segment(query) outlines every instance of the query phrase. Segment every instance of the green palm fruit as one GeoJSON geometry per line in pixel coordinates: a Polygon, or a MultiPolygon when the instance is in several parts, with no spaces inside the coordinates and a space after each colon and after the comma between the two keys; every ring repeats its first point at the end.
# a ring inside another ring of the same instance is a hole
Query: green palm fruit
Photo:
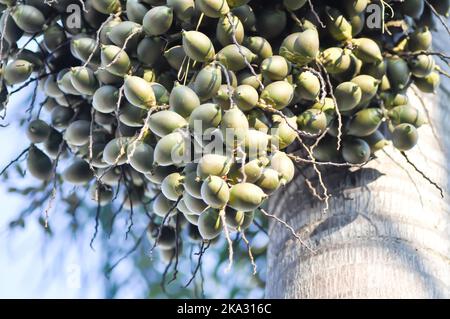
{"type": "Polygon", "coordinates": [[[63,154],[66,148],[66,146],[62,143],[64,143],[63,138],[61,133],[55,129],[52,129],[52,130],[49,137],[44,143],[44,147],[45,151],[50,158],[55,159],[60,154],[61,146],[62,148],[63,154]]]}
{"type": "Polygon", "coordinates": [[[218,90],[219,90],[222,83],[222,72],[220,67],[214,64],[209,64],[202,69],[197,75],[195,79],[194,86],[194,90],[197,95],[201,101],[205,101],[210,99],[217,94],[218,90]]]}
{"type": "Polygon", "coordinates": [[[94,183],[90,188],[89,192],[90,194],[90,198],[101,206],[105,206],[112,202],[113,200],[114,194],[111,188],[107,186],[103,185],[101,185],[98,183],[94,183]]]}
{"type": "Polygon", "coordinates": [[[131,67],[131,62],[129,57],[127,53],[119,47],[112,45],[101,46],[101,65],[109,72],[115,75],[123,77],[125,75],[130,71],[131,67]]]}
{"type": "MultiPolygon", "coordinates": [[[[198,226],[198,221],[200,216],[198,215],[193,214],[189,214],[183,213],[184,218],[188,221],[190,225],[198,226]]],[[[201,238],[197,238],[197,240],[199,239],[201,238]]]]}
{"type": "Polygon", "coordinates": [[[239,18],[231,14],[220,18],[217,24],[216,33],[216,37],[220,44],[224,46],[234,43],[233,35],[234,35],[236,42],[240,44],[243,42],[245,33],[244,34],[244,29],[243,25],[240,21],[239,18]]]}
{"type": "Polygon", "coordinates": [[[231,101],[230,96],[232,96],[234,92],[234,90],[232,86],[228,87],[228,85],[224,84],[223,83],[220,87],[219,91],[217,93],[213,98],[213,102],[219,105],[222,110],[229,110],[231,107],[231,101]]]}
{"type": "Polygon", "coordinates": [[[326,7],[327,26],[327,30],[334,39],[338,41],[344,41],[348,40],[352,38],[352,27],[348,20],[344,16],[339,10],[330,7],[326,7]]]}
{"type": "Polygon", "coordinates": [[[86,37],[81,37],[72,40],[71,43],[71,47],[70,47],[72,55],[83,62],[86,62],[92,53],[92,62],[96,62],[100,61],[100,50],[98,50],[95,39],[90,38],[86,37]]]}
{"type": "MultiPolygon", "coordinates": [[[[357,36],[363,31],[366,24],[366,18],[365,13],[360,13],[360,14],[350,17],[349,21],[352,27],[352,37],[356,37],[357,36]]],[[[365,1],[367,0],[363,0],[361,1],[365,1]]]]}
{"type": "Polygon", "coordinates": [[[408,104],[409,100],[407,95],[396,93],[398,94],[390,93],[385,93],[381,95],[382,100],[383,99],[385,107],[390,108],[397,106],[406,105],[408,104]]]}
{"type": "Polygon", "coordinates": [[[111,40],[109,39],[108,34],[114,26],[115,26],[122,22],[122,21],[119,17],[115,17],[105,24],[103,28],[101,30],[99,36],[100,42],[105,45],[109,45],[112,44],[111,40]]]}
{"type": "Polygon", "coordinates": [[[188,210],[192,212],[192,214],[200,215],[201,214],[208,208],[208,204],[207,204],[201,199],[192,196],[188,193],[185,192],[183,196],[183,200],[188,210]]]}
{"type": "Polygon", "coordinates": [[[262,175],[257,181],[255,184],[260,187],[262,191],[266,194],[270,195],[276,191],[280,187],[281,183],[280,178],[280,174],[275,170],[270,168],[266,168],[265,170],[264,168],[262,175]]]}
{"type": "Polygon", "coordinates": [[[277,38],[285,30],[287,23],[287,16],[285,11],[278,9],[272,10],[274,9],[267,9],[269,10],[264,10],[260,13],[256,22],[256,27],[259,34],[268,40],[277,38]]]}
{"type": "Polygon", "coordinates": [[[161,138],[156,145],[154,154],[155,163],[162,166],[168,166],[176,164],[177,165],[183,163],[185,155],[187,143],[185,136],[180,132],[173,132],[161,138]]]}
{"type": "Polygon", "coordinates": [[[390,85],[394,90],[399,91],[403,90],[406,86],[410,79],[411,74],[408,65],[406,61],[400,58],[388,58],[387,61],[387,76],[389,80],[390,85]]]}
{"type": "Polygon", "coordinates": [[[423,13],[425,5],[424,0],[407,0],[401,3],[401,9],[402,13],[409,16],[413,18],[420,18],[420,17],[423,13]]]}
{"type": "Polygon", "coordinates": [[[49,137],[51,132],[51,128],[45,121],[37,119],[38,120],[34,120],[29,123],[27,129],[26,134],[29,140],[33,143],[41,143],[46,141],[49,137]]]}
{"type": "Polygon", "coordinates": [[[118,167],[114,168],[107,168],[99,169],[97,173],[97,175],[102,178],[99,178],[99,182],[112,187],[118,185],[121,175],[121,169],[118,167]]]}
{"type": "Polygon", "coordinates": [[[265,113],[260,109],[253,109],[249,112],[248,113],[248,117],[249,125],[252,129],[260,131],[266,133],[269,131],[270,122],[265,113]]]}
{"type": "Polygon", "coordinates": [[[362,96],[362,91],[360,87],[356,84],[352,82],[344,82],[339,85],[335,88],[334,93],[339,110],[344,112],[349,111],[353,109],[361,102],[362,96]]]}
{"type": "Polygon", "coordinates": [[[317,30],[312,29],[308,29],[296,35],[295,41],[293,45],[292,52],[293,56],[290,56],[289,51],[285,49],[284,50],[280,49],[280,55],[285,56],[289,61],[297,63],[303,65],[315,60],[319,52],[319,36],[317,30]]]}
{"type": "Polygon", "coordinates": [[[200,100],[196,93],[190,88],[186,86],[180,85],[176,85],[171,92],[170,95],[169,105],[173,111],[179,114],[183,117],[189,117],[196,108],[200,106],[200,100]]]}
{"type": "Polygon", "coordinates": [[[282,80],[290,74],[291,70],[291,64],[284,57],[280,56],[273,56],[266,59],[261,63],[260,68],[264,77],[269,79],[273,81],[277,81],[282,80]]]}
{"type": "Polygon", "coordinates": [[[183,199],[180,199],[177,205],[177,207],[178,211],[182,212],[185,216],[186,217],[187,215],[194,216],[198,216],[194,214],[187,208],[186,204],[185,204],[183,199]]]}
{"type": "Polygon", "coordinates": [[[164,56],[166,60],[172,68],[176,70],[180,70],[182,68],[187,56],[183,48],[183,46],[179,45],[180,46],[175,46],[164,52],[164,56]]]}
{"type": "Polygon", "coordinates": [[[206,130],[218,127],[222,119],[222,114],[220,106],[216,104],[210,103],[206,103],[208,104],[203,104],[196,108],[191,114],[189,121],[189,128],[195,132],[204,133],[206,130]]]}
{"type": "Polygon", "coordinates": [[[85,160],[76,159],[63,171],[63,178],[66,182],[77,185],[84,185],[90,182],[94,176],[92,171],[89,165],[85,160]]]}
{"type": "Polygon", "coordinates": [[[403,123],[395,127],[395,128],[392,134],[392,140],[395,147],[396,148],[401,151],[407,151],[413,148],[417,144],[419,136],[416,128],[412,125],[407,123],[403,123]]]}
{"type": "Polygon", "coordinates": [[[295,167],[293,161],[289,158],[287,154],[281,151],[276,151],[270,159],[270,168],[277,171],[280,177],[280,181],[281,185],[285,185],[291,182],[295,175],[295,167]]]}
{"type": "Polygon", "coordinates": [[[137,107],[145,109],[149,109],[156,106],[156,100],[155,93],[150,83],[139,77],[135,76],[129,76],[125,76],[124,89],[124,94],[127,100],[132,104],[137,107]]]}
{"type": "Polygon", "coordinates": [[[165,34],[170,28],[173,22],[173,8],[166,6],[156,6],[150,10],[146,13],[143,19],[143,28],[145,33],[149,36],[156,36],[165,34]]]}
{"type": "Polygon", "coordinates": [[[261,74],[253,75],[250,71],[246,70],[244,70],[238,73],[238,81],[239,85],[249,85],[256,89],[258,89],[263,80],[261,74]]]}
{"type": "Polygon", "coordinates": [[[414,107],[409,105],[400,105],[402,106],[397,106],[392,109],[388,112],[388,116],[395,127],[400,124],[405,123],[411,124],[418,128],[419,127],[427,123],[427,121],[423,113],[414,107]]]}
{"type": "Polygon", "coordinates": [[[252,129],[249,129],[247,133],[246,137],[244,141],[245,151],[248,158],[253,159],[266,155],[268,149],[269,141],[269,136],[267,133],[252,129]]]}
{"type": "Polygon", "coordinates": [[[340,157],[340,155],[338,149],[338,143],[336,138],[330,136],[326,136],[326,137],[322,139],[314,149],[313,152],[313,158],[318,161],[325,162],[338,162],[340,157]]]}
{"type": "Polygon", "coordinates": [[[18,59],[20,60],[15,60],[7,64],[3,72],[3,76],[5,80],[8,85],[12,85],[24,82],[30,77],[33,71],[33,64],[25,60],[18,59]]]}
{"type": "Polygon", "coordinates": [[[126,2],[126,8],[127,18],[131,21],[140,24],[142,24],[144,17],[149,8],[138,0],[130,0],[126,2]]]}
{"type": "Polygon", "coordinates": [[[215,55],[215,50],[213,45],[209,37],[202,33],[197,31],[182,31],[183,43],[183,48],[185,52],[188,57],[195,61],[202,62],[208,62],[213,60],[215,55]]]}
{"type": "Polygon", "coordinates": [[[117,46],[122,48],[125,44],[127,42],[125,49],[131,51],[137,50],[136,49],[140,39],[140,35],[142,32],[142,27],[137,23],[130,21],[125,21],[119,23],[111,28],[107,36],[113,44],[117,46]]]}
{"type": "Polygon", "coordinates": [[[226,0],[198,0],[194,2],[196,6],[205,16],[212,18],[218,18],[227,14],[231,11],[226,0]]]}
{"type": "Polygon", "coordinates": [[[368,108],[357,112],[350,121],[347,126],[347,134],[360,137],[367,136],[375,132],[381,124],[384,117],[382,110],[377,108],[368,108]]]}
{"type": "Polygon", "coordinates": [[[176,113],[168,110],[164,110],[156,113],[150,116],[148,123],[150,130],[155,134],[161,137],[165,136],[175,131],[180,128],[187,127],[188,123],[183,117],[176,113]]]}
{"type": "Polygon", "coordinates": [[[150,173],[153,167],[154,150],[151,146],[145,143],[136,141],[131,143],[127,149],[127,155],[128,161],[133,168],[138,172],[146,174],[150,173]]]}
{"type": "Polygon", "coordinates": [[[156,103],[159,105],[166,105],[169,103],[170,95],[167,89],[161,84],[157,82],[149,82],[153,91],[155,95],[156,103]]]}
{"type": "Polygon", "coordinates": [[[162,192],[166,198],[173,201],[177,201],[183,194],[184,190],[183,184],[184,178],[180,173],[173,173],[169,175],[162,181],[161,188],[162,192]]]}
{"type": "Polygon", "coordinates": [[[361,75],[352,79],[351,81],[359,86],[362,92],[361,104],[370,101],[376,95],[380,81],[368,75],[361,75]]]}
{"type": "Polygon", "coordinates": [[[265,105],[272,107],[278,110],[284,109],[286,107],[292,102],[294,95],[294,86],[286,81],[278,81],[272,83],[265,87],[260,96],[260,100],[261,99],[265,105]]]}
{"type": "Polygon", "coordinates": [[[165,194],[159,194],[155,199],[152,206],[153,210],[153,211],[157,216],[162,217],[168,216],[171,217],[177,214],[176,204],[177,203],[170,200],[163,195],[165,194]]]}
{"type": "Polygon", "coordinates": [[[54,24],[50,26],[44,31],[44,44],[48,51],[54,51],[62,45],[67,39],[67,38],[66,34],[63,28],[57,24],[54,24]]]}
{"type": "Polygon", "coordinates": [[[382,149],[389,144],[382,133],[378,130],[366,137],[364,137],[364,139],[368,144],[370,147],[372,155],[373,154],[378,151],[382,149]]]}
{"type": "Polygon", "coordinates": [[[171,7],[173,10],[177,19],[181,20],[182,21],[188,22],[191,20],[195,13],[195,5],[194,0],[167,0],[167,6],[171,7]]]}
{"type": "Polygon", "coordinates": [[[80,95],[81,93],[73,86],[72,81],[72,71],[71,73],[69,69],[63,69],[58,73],[57,78],[57,83],[60,90],[67,94],[76,95],[80,95]]]}
{"type": "Polygon", "coordinates": [[[411,72],[415,77],[419,77],[422,78],[428,76],[433,71],[434,71],[436,65],[434,60],[432,56],[422,54],[413,58],[409,61],[409,65],[411,72]]]}
{"type": "Polygon", "coordinates": [[[254,108],[258,103],[259,99],[259,95],[256,89],[252,86],[243,84],[239,86],[234,90],[233,94],[233,98],[237,106],[243,111],[248,111],[254,108]]]}
{"type": "Polygon", "coordinates": [[[121,106],[120,111],[119,118],[120,122],[130,127],[141,127],[145,124],[144,123],[147,113],[147,111],[143,109],[136,107],[128,102],[127,101],[121,106]]]}
{"type": "Polygon", "coordinates": [[[74,112],[72,109],[66,107],[58,106],[53,109],[51,113],[51,121],[52,125],[56,128],[66,128],[69,124],[73,118],[74,112]]]}
{"type": "Polygon", "coordinates": [[[165,45],[165,42],[161,38],[155,37],[146,37],[140,41],[137,47],[137,57],[139,61],[145,65],[150,66],[156,63],[161,56],[165,45]]]}
{"type": "Polygon", "coordinates": [[[158,185],[161,184],[165,177],[172,173],[176,172],[177,168],[174,166],[155,166],[149,173],[145,174],[146,178],[153,183],[158,185]]]}
{"type": "Polygon", "coordinates": [[[231,45],[226,46],[218,52],[216,59],[221,63],[228,69],[235,72],[242,70],[247,67],[246,62],[251,63],[255,60],[257,56],[247,48],[243,46],[238,46],[233,44],[229,44],[231,45]]]}
{"type": "Polygon", "coordinates": [[[347,163],[354,164],[361,164],[365,163],[369,160],[371,152],[370,147],[367,142],[361,139],[357,138],[351,138],[343,141],[342,148],[342,155],[344,159],[347,163]]]}
{"type": "Polygon", "coordinates": [[[283,0],[283,4],[288,10],[293,11],[299,10],[301,8],[306,4],[307,0],[283,0]]]}
{"type": "Polygon", "coordinates": [[[298,116],[297,119],[298,128],[302,131],[312,134],[319,134],[323,132],[327,128],[328,122],[327,118],[326,113],[318,109],[308,109],[298,116]]]}
{"type": "Polygon", "coordinates": [[[414,83],[422,92],[427,93],[435,93],[440,84],[440,74],[434,71],[427,76],[423,78],[420,78],[414,77],[414,83]]]}
{"type": "Polygon", "coordinates": [[[260,62],[272,56],[273,56],[273,52],[272,47],[269,41],[262,37],[256,36],[252,36],[245,39],[244,43],[247,48],[254,53],[257,57],[254,62],[260,62]]]}
{"type": "MultiPolygon", "coordinates": [[[[198,223],[198,229],[203,240],[211,240],[217,238],[221,233],[223,229],[223,225],[219,210],[213,209],[211,208],[202,213],[199,218],[198,223]]],[[[205,1],[207,0],[202,0],[205,1]]]]}
{"type": "Polygon", "coordinates": [[[10,44],[16,43],[23,35],[24,31],[17,25],[11,15],[7,14],[2,14],[0,20],[0,26],[2,26],[2,32],[4,35],[5,43],[10,44]],[[3,33],[3,28],[4,28],[4,32],[3,33]]]}
{"type": "Polygon", "coordinates": [[[366,63],[379,63],[383,61],[383,59],[379,45],[371,39],[367,38],[359,38],[351,40],[353,47],[353,53],[361,60],[366,63]]]}
{"type": "Polygon", "coordinates": [[[90,96],[94,94],[98,87],[99,86],[98,81],[93,71],[86,67],[76,67],[71,69],[71,82],[74,88],[82,94],[90,96]]]}
{"type": "Polygon", "coordinates": [[[91,122],[84,120],[78,120],[71,123],[67,128],[64,134],[65,139],[69,144],[77,146],[81,146],[86,144],[89,142],[90,130],[91,122]]]}
{"type": "Polygon", "coordinates": [[[301,32],[297,32],[289,35],[285,38],[283,40],[280,46],[279,50],[279,54],[287,59],[291,62],[294,62],[293,57],[294,59],[294,45],[297,39],[302,33],[301,32]]]}
{"type": "Polygon", "coordinates": [[[186,175],[184,181],[184,187],[187,193],[193,197],[200,199],[202,198],[201,194],[201,190],[202,182],[200,179],[197,179],[197,172],[195,171],[193,172],[186,173],[186,175]]]}
{"type": "Polygon", "coordinates": [[[201,190],[202,199],[212,208],[221,209],[225,207],[228,201],[230,196],[230,192],[229,188],[227,184],[221,177],[215,176],[210,176],[206,179],[205,179],[202,185],[201,190]]]}
{"type": "Polygon", "coordinates": [[[230,197],[228,205],[232,208],[239,211],[253,211],[259,207],[268,196],[265,194],[261,188],[253,184],[249,183],[241,183],[235,185],[231,187],[230,192],[230,197]]]}
{"type": "Polygon", "coordinates": [[[52,98],[61,97],[65,94],[64,93],[59,87],[57,82],[56,81],[56,76],[52,75],[49,75],[45,81],[44,86],[44,94],[52,98]]]}
{"type": "Polygon", "coordinates": [[[104,113],[110,113],[116,110],[117,106],[119,91],[116,87],[108,85],[104,85],[95,91],[93,98],[92,104],[95,109],[99,112],[104,113]]]}
{"type": "Polygon", "coordinates": [[[366,10],[368,3],[369,5],[369,0],[349,0],[342,3],[344,10],[348,16],[352,17],[358,15],[362,13],[366,10]]]}
{"type": "Polygon", "coordinates": [[[203,180],[204,180],[210,176],[216,176],[221,177],[227,175],[230,169],[231,165],[231,160],[225,156],[216,154],[205,154],[199,161],[197,168],[197,176],[203,180]]]}
{"type": "Polygon", "coordinates": [[[320,56],[320,60],[323,65],[327,71],[329,73],[334,75],[343,73],[349,70],[352,64],[352,60],[350,54],[347,53],[346,50],[336,47],[331,47],[322,52],[320,56]]]}
{"type": "Polygon", "coordinates": [[[31,174],[34,177],[40,180],[44,181],[51,180],[53,173],[53,166],[51,161],[49,157],[43,152],[33,145],[32,145],[28,151],[27,164],[27,169],[31,174]]]}
{"type": "Polygon", "coordinates": [[[120,137],[112,140],[106,145],[103,154],[103,160],[110,165],[121,165],[126,163],[127,159],[127,150],[129,143],[129,138],[120,137]]]}
{"type": "Polygon", "coordinates": [[[28,33],[36,33],[42,31],[45,24],[45,17],[41,11],[35,7],[28,5],[20,4],[16,6],[11,10],[11,15],[14,21],[19,28],[28,33]]]}
{"type": "Polygon", "coordinates": [[[245,212],[237,211],[229,207],[227,207],[225,211],[225,217],[227,225],[227,226],[232,228],[233,229],[242,231],[248,228],[252,224],[254,217],[254,212],[245,212]]]}
{"type": "Polygon", "coordinates": [[[304,71],[296,76],[296,82],[295,80],[296,86],[295,92],[297,96],[304,100],[313,101],[317,99],[321,91],[321,83],[319,79],[315,74],[310,71],[304,71]]]}
{"type": "Polygon", "coordinates": [[[243,25],[245,30],[250,31],[255,31],[256,29],[256,17],[254,12],[252,8],[248,5],[243,5],[232,9],[232,13],[239,18],[243,25]]]}
{"type": "Polygon", "coordinates": [[[94,9],[104,14],[109,14],[118,12],[122,9],[121,8],[120,0],[92,0],[92,5],[94,9]]]}
{"type": "Polygon", "coordinates": [[[225,144],[233,148],[240,145],[244,140],[247,132],[249,128],[249,124],[247,119],[245,115],[239,108],[234,107],[229,110],[224,112],[220,126],[220,127],[225,144]]]}
{"type": "MultiPolygon", "coordinates": [[[[176,239],[175,228],[171,226],[163,226],[160,233],[160,237],[158,241],[158,246],[160,249],[162,256],[166,262],[168,262],[173,259],[176,253],[175,249],[174,248],[176,245],[176,239]]],[[[177,249],[181,250],[181,246],[177,249]]]]}
{"type": "Polygon", "coordinates": [[[245,164],[235,162],[232,164],[229,174],[228,172],[227,180],[232,182],[232,184],[237,184],[243,182],[245,178],[245,182],[254,183],[261,177],[264,169],[267,164],[267,158],[257,158],[259,159],[254,159],[245,164]]]}
{"type": "Polygon", "coordinates": [[[432,44],[432,34],[428,27],[423,27],[425,28],[420,28],[416,29],[413,33],[410,34],[408,41],[408,49],[413,52],[420,51],[424,51],[429,50],[432,44]]]}
{"type": "Polygon", "coordinates": [[[367,75],[369,75],[379,80],[381,80],[384,75],[385,77],[387,69],[387,65],[384,61],[380,63],[366,63],[362,66],[361,73],[367,75]]]}
{"type": "Polygon", "coordinates": [[[273,115],[273,121],[274,123],[270,131],[271,135],[271,144],[280,150],[284,149],[290,145],[294,142],[297,136],[296,130],[298,129],[297,120],[296,116],[283,118],[278,115],[273,115]]]}

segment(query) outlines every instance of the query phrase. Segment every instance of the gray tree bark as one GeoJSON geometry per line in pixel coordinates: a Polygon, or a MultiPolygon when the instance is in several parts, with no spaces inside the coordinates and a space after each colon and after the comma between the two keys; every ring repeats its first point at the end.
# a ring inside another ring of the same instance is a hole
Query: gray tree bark
{"type": "MultiPolygon", "coordinates": [[[[268,211],[287,221],[317,251],[314,255],[300,245],[282,225],[272,222],[270,229],[266,297],[271,298],[450,298],[450,253],[449,166],[448,160],[450,139],[450,80],[443,78],[438,95],[423,95],[431,125],[420,128],[420,143],[407,156],[434,181],[445,189],[444,200],[438,190],[419,175],[391,145],[387,149],[387,154],[379,152],[376,159],[362,169],[352,169],[350,173],[342,170],[327,170],[326,184],[332,196],[328,213],[323,212],[324,205],[310,195],[305,187],[303,178],[299,177],[271,201],[268,211]]],[[[449,35],[443,30],[435,35],[435,51],[448,52],[449,35]]],[[[422,108],[420,100],[412,94],[410,100],[415,107],[422,108]]]]}

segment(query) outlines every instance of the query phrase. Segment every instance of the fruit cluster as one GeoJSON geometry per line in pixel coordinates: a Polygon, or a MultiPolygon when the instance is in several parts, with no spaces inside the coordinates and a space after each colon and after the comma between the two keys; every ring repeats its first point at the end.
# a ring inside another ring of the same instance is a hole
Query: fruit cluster
{"type": "MultiPolygon", "coordinates": [[[[47,98],[43,106],[49,114],[49,121],[40,120],[39,114],[27,124],[27,135],[32,143],[28,152],[28,171],[39,180],[48,181],[55,177],[58,158],[71,158],[71,163],[62,174],[63,180],[74,185],[91,185],[92,199],[102,205],[110,204],[123,179],[128,179],[131,186],[124,190],[125,208],[138,207],[153,197],[153,214],[164,219],[157,236],[161,248],[170,250],[176,246],[176,227],[166,221],[177,215],[185,218],[204,240],[212,240],[225,231],[243,231],[252,223],[255,212],[269,196],[294,178],[295,162],[302,158],[302,165],[340,164],[362,165],[391,141],[398,150],[406,151],[414,147],[419,137],[417,129],[426,122],[422,114],[408,102],[407,90],[413,84],[423,92],[433,93],[439,85],[439,70],[430,51],[434,15],[447,15],[450,4],[448,0],[371,1],[367,0],[323,1],[291,0],[63,0],[53,1],[31,0],[0,0],[1,9],[2,103],[6,107],[9,90],[37,81],[47,98]],[[24,36],[37,45],[36,49],[18,48],[17,43],[24,36]],[[70,4],[83,5],[78,19],[66,10],[70,4]],[[370,4],[378,6],[383,17],[367,10],[370,4]],[[368,18],[382,23],[378,26],[369,23],[368,18]]],[[[149,234],[155,236],[155,227],[149,227],[149,234]]]]}

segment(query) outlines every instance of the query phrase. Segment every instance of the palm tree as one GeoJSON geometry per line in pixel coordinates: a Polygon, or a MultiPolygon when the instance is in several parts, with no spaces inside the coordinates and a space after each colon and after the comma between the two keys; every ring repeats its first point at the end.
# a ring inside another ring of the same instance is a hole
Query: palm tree
{"type": "MultiPolygon", "coordinates": [[[[377,158],[364,168],[347,171],[340,169],[328,169],[325,181],[331,195],[329,212],[324,212],[324,204],[319,202],[304,190],[305,180],[301,175],[273,200],[269,209],[274,214],[286,220],[317,251],[314,255],[293,239],[282,225],[273,223],[270,229],[270,243],[268,251],[268,278],[266,293],[268,298],[450,298],[450,219],[448,193],[449,179],[448,148],[450,141],[450,109],[447,102],[450,97],[450,81],[444,78],[438,96],[422,96],[431,124],[420,129],[421,140],[418,146],[406,154],[410,161],[429,178],[444,189],[444,200],[438,188],[428,181],[397,151],[392,146],[377,154],[377,158]]],[[[448,34],[444,31],[435,34],[435,51],[445,52],[444,47],[448,40],[448,34]]],[[[411,93],[411,103],[418,107],[422,104],[420,98],[411,93]]]]}

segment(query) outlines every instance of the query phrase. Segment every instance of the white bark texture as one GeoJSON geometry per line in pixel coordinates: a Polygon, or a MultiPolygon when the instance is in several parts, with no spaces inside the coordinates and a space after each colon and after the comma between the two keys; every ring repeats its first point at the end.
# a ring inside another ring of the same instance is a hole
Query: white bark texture
{"type": "MultiPolygon", "coordinates": [[[[329,213],[323,213],[323,205],[305,191],[304,179],[299,177],[271,201],[268,211],[287,221],[318,252],[313,255],[296,241],[284,227],[277,223],[271,223],[266,294],[267,298],[450,298],[450,244],[449,177],[450,113],[450,81],[443,77],[441,87],[437,96],[423,95],[427,110],[431,118],[431,126],[426,125],[419,129],[420,135],[419,145],[407,153],[411,160],[434,181],[445,189],[444,200],[438,190],[418,174],[392,146],[388,146],[387,152],[395,161],[382,152],[377,153],[378,158],[364,168],[345,173],[341,170],[334,170],[324,173],[331,196],[329,213]]],[[[435,51],[449,53],[449,35],[443,29],[435,35],[435,51]]],[[[420,100],[411,94],[411,104],[422,109],[420,100]]]]}

